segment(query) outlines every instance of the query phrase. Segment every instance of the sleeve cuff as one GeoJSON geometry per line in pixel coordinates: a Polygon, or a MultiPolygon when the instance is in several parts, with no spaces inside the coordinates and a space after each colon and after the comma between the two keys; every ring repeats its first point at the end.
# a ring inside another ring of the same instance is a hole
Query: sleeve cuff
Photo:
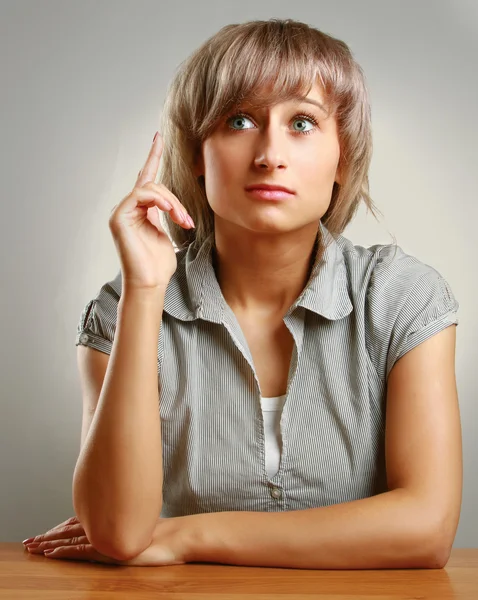
{"type": "Polygon", "coordinates": [[[75,346],[82,345],[91,347],[107,354],[111,354],[112,342],[108,341],[103,338],[98,336],[90,331],[82,330],[77,333],[75,346]]]}

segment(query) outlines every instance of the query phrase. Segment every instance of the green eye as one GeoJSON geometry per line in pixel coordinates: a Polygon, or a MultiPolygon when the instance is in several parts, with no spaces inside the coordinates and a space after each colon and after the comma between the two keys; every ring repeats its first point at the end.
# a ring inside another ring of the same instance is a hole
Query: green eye
{"type": "Polygon", "coordinates": [[[246,129],[249,127],[244,127],[244,123],[247,121],[251,121],[244,115],[239,115],[241,114],[233,116],[229,119],[229,123],[233,124],[232,127],[234,129],[246,129]]]}
{"type": "Polygon", "coordinates": [[[307,119],[302,117],[294,120],[294,122],[298,122],[303,124],[300,128],[296,128],[295,130],[299,132],[303,132],[310,131],[313,127],[312,123],[307,119]],[[311,125],[310,129],[306,129],[307,124],[311,125]]]}
{"type": "MultiPolygon", "coordinates": [[[[316,120],[312,115],[304,114],[298,114],[293,119],[294,123],[300,123],[299,127],[293,126],[293,130],[298,133],[306,134],[311,133],[318,124],[316,120]],[[309,127],[306,127],[308,123],[309,127]]],[[[254,128],[254,125],[248,115],[241,113],[237,113],[230,116],[226,121],[230,129],[238,131],[254,128]],[[246,126],[249,121],[250,126],[246,126]]]]}

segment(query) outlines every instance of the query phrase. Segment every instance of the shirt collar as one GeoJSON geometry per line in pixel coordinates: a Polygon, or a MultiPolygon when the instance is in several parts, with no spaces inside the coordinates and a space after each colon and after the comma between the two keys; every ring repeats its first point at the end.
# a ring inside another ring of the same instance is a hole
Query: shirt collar
{"type": "MultiPolygon", "coordinates": [[[[211,234],[199,248],[195,243],[177,253],[178,266],[170,281],[165,294],[164,310],[173,317],[186,321],[201,318],[212,322],[221,323],[228,308],[217,280],[212,262],[214,241],[214,233],[211,234]]],[[[347,271],[342,250],[340,246],[324,225],[320,222],[320,230],[325,249],[321,256],[316,257],[309,280],[301,293],[289,310],[288,315],[299,306],[310,310],[330,320],[340,319],[348,315],[353,309],[348,290],[348,282],[347,271]]]]}
{"type": "Polygon", "coordinates": [[[326,247],[321,256],[316,256],[309,280],[301,294],[291,308],[289,312],[297,306],[302,306],[330,320],[337,320],[349,315],[353,308],[348,291],[348,274],[342,249],[337,241],[320,221],[319,226],[323,243],[326,247]]]}

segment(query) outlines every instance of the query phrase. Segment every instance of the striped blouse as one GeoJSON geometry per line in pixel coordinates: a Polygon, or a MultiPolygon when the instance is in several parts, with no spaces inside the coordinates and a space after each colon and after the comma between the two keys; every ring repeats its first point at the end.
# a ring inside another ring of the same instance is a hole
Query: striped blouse
{"type": "MultiPolygon", "coordinates": [[[[177,253],[178,266],[166,290],[162,323],[158,339],[158,383],[163,455],[163,505],[160,517],[172,517],[205,512],[232,511],[287,511],[323,506],[364,498],[387,491],[384,444],[387,377],[396,361],[408,351],[451,324],[458,324],[457,311],[459,306],[446,280],[432,267],[407,254],[397,245],[358,246],[341,235],[333,236],[321,222],[320,231],[327,246],[322,258],[314,263],[308,283],[282,319],[295,339],[285,398],[280,416],[281,450],[279,469],[271,476],[266,467],[264,424],[260,387],[247,341],[218,284],[212,262],[213,234],[200,246],[193,244],[177,253]]],[[[78,326],[76,342],[110,354],[114,338],[122,272],[104,285],[83,310],[78,326]]]]}

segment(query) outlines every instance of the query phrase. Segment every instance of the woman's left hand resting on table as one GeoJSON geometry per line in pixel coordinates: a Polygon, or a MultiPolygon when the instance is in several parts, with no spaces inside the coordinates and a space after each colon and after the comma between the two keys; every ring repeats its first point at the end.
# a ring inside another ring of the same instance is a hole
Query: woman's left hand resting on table
{"type": "Polygon", "coordinates": [[[45,533],[34,538],[30,544],[24,544],[26,549],[32,554],[42,554],[48,558],[87,561],[127,566],[161,566],[183,564],[187,562],[188,541],[190,537],[186,524],[185,517],[170,518],[166,519],[162,518],[158,519],[153,535],[152,543],[142,553],[130,560],[120,561],[101,554],[91,545],[82,526],[77,517],[73,517],[56,526],[45,533]],[[54,552],[46,552],[51,549],[54,552]]]}

